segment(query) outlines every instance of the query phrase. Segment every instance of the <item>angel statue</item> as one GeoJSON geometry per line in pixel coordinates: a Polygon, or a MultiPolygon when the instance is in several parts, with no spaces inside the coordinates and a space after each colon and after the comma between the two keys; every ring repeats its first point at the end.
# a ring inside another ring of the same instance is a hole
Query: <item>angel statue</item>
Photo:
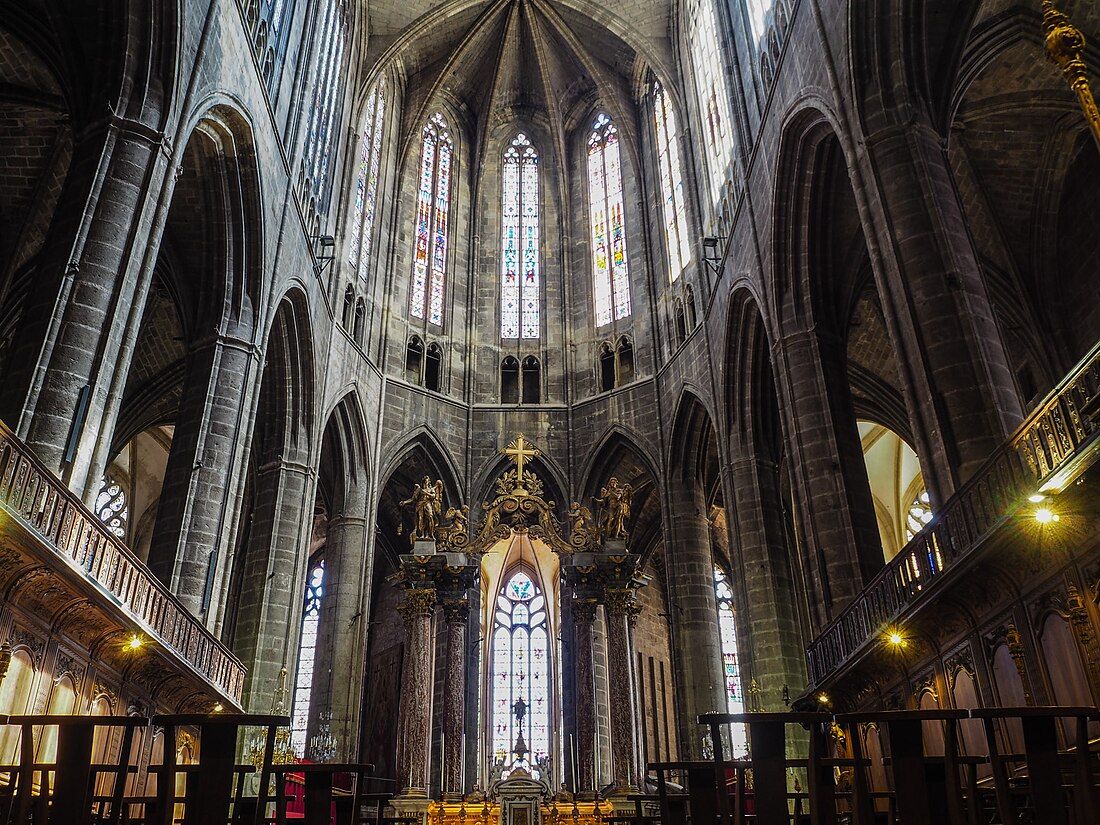
{"type": "Polygon", "coordinates": [[[445,517],[448,523],[441,531],[441,538],[445,541],[454,541],[455,537],[468,535],[469,517],[469,505],[463,505],[458,508],[452,507],[448,508],[445,517]]]}
{"type": "Polygon", "coordinates": [[[439,517],[442,511],[443,489],[442,479],[432,483],[429,476],[425,476],[422,483],[415,485],[414,489],[409,498],[399,503],[401,507],[409,506],[413,507],[414,523],[414,529],[411,536],[411,541],[414,545],[417,540],[430,540],[435,538],[439,517]]]}
{"type": "Polygon", "coordinates": [[[630,509],[633,492],[632,485],[628,484],[622,485],[616,477],[612,477],[606,486],[601,489],[600,494],[596,499],[600,506],[599,528],[601,537],[605,540],[610,539],[627,539],[626,525],[630,515],[630,509]]]}

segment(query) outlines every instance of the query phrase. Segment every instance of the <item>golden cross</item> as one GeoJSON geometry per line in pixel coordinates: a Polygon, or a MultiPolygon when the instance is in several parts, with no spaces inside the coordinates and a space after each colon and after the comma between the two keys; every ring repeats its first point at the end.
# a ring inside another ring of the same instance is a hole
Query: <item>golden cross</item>
{"type": "Polygon", "coordinates": [[[525,479],[524,474],[524,465],[527,461],[540,455],[539,450],[531,445],[521,433],[501,452],[511,459],[517,466],[517,486],[522,488],[525,479]]]}

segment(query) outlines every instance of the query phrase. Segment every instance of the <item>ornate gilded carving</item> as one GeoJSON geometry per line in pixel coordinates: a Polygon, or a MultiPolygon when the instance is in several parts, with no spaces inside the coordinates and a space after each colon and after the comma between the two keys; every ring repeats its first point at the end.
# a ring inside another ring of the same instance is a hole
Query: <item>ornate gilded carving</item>
{"type": "Polygon", "coordinates": [[[627,539],[627,523],[629,519],[633,492],[632,484],[621,484],[616,477],[612,477],[596,499],[599,514],[598,527],[600,538],[604,540],[627,539]]]}
{"type": "Polygon", "coordinates": [[[1086,65],[1083,59],[1086,43],[1084,35],[1073,25],[1065,14],[1055,8],[1052,0],[1043,0],[1042,4],[1046,51],[1050,59],[1059,67],[1072,90],[1078,95],[1079,103],[1100,149],[1100,113],[1090,87],[1086,65]]]}
{"type": "Polygon", "coordinates": [[[419,540],[430,540],[435,538],[440,514],[442,510],[443,486],[442,480],[432,482],[429,476],[425,476],[422,483],[415,486],[409,498],[399,502],[399,506],[406,507],[412,510],[414,526],[409,540],[413,544],[419,540]]]}
{"type": "Polygon", "coordinates": [[[1100,653],[1097,649],[1097,641],[1089,614],[1083,598],[1076,586],[1071,583],[1067,589],[1066,607],[1070,624],[1075,637],[1085,652],[1088,677],[1095,688],[1100,686],[1100,653]]]}
{"type": "MultiPolygon", "coordinates": [[[[595,549],[595,539],[592,530],[572,530],[567,539],[563,537],[561,527],[555,514],[556,504],[543,498],[543,483],[525,466],[541,453],[520,433],[501,453],[515,463],[515,468],[507,471],[496,482],[497,496],[493,501],[483,503],[484,517],[474,536],[465,541],[457,537],[446,536],[444,542],[449,548],[477,556],[483,555],[499,540],[508,539],[513,532],[526,532],[533,538],[539,538],[559,554],[568,555],[580,550],[595,549]]],[[[584,528],[584,513],[570,515],[572,527],[579,521],[584,528]]]]}
{"type": "Polygon", "coordinates": [[[607,611],[613,615],[626,613],[629,617],[640,609],[638,604],[636,591],[632,588],[612,588],[608,587],[605,592],[607,611]]]}
{"type": "Polygon", "coordinates": [[[410,621],[414,617],[427,615],[429,616],[433,613],[436,602],[436,590],[431,588],[412,588],[405,590],[405,599],[397,608],[406,621],[410,621]]]}
{"type": "Polygon", "coordinates": [[[448,624],[465,624],[468,618],[470,605],[466,599],[462,598],[449,598],[443,600],[442,604],[445,622],[448,624]]]}
{"type": "Polygon", "coordinates": [[[1006,629],[1005,638],[1008,649],[1021,680],[1026,705],[1034,704],[1032,688],[1029,674],[1026,665],[1025,652],[1021,634],[1014,623],[1009,622],[1006,629]]]}

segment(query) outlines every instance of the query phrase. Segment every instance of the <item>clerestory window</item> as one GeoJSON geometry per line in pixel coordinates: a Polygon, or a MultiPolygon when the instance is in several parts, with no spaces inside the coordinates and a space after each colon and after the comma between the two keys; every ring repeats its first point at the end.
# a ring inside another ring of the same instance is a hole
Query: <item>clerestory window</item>
{"type": "Polygon", "coordinates": [[[617,129],[607,114],[600,114],[595,121],[588,142],[588,162],[589,196],[594,284],[594,302],[597,327],[601,327],[631,315],[630,286],[626,247],[620,142],[617,129]]]}
{"type": "Polygon", "coordinates": [[[656,81],[653,86],[655,123],[666,245],[670,281],[676,281],[691,260],[683,177],[681,167],[677,121],[670,98],[660,83],[656,81]]]}
{"type": "Polygon", "coordinates": [[[378,192],[386,89],[384,80],[380,80],[369,94],[365,111],[360,145],[357,181],[350,219],[351,223],[348,235],[348,262],[362,280],[368,276],[378,192]]]}
{"type": "Polygon", "coordinates": [[[453,144],[448,127],[441,114],[435,113],[423,128],[415,229],[415,245],[410,310],[412,317],[427,320],[434,325],[442,326],[448,247],[448,228],[450,209],[450,185],[453,157],[453,144]]]}
{"type": "Polygon", "coordinates": [[[538,155],[525,134],[519,134],[505,152],[503,160],[501,296],[501,339],[538,339],[540,335],[540,299],[539,252],[540,230],[538,155]]]}

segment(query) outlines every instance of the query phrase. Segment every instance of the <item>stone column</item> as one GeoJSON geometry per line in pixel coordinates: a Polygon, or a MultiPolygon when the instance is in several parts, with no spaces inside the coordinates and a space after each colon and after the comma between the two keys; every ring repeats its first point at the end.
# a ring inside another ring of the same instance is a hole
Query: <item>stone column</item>
{"type": "Polygon", "coordinates": [[[324,594],[320,627],[319,653],[323,651],[324,657],[331,675],[314,693],[314,706],[318,713],[327,710],[332,713],[331,730],[337,740],[337,755],[334,761],[354,761],[358,746],[358,732],[366,645],[364,616],[369,615],[365,592],[372,568],[366,561],[367,523],[363,517],[338,516],[329,522],[324,556],[325,564],[324,594]]]}
{"type": "Polygon", "coordinates": [[[576,739],[573,757],[576,764],[577,787],[573,789],[574,793],[593,798],[596,792],[595,755],[596,721],[595,696],[595,682],[593,648],[594,635],[593,628],[598,604],[595,599],[575,599],[572,606],[575,632],[575,656],[574,667],[575,683],[576,739]]]}
{"type": "Polygon", "coordinates": [[[149,567],[193,614],[200,615],[209,605],[208,580],[213,585],[212,568],[233,545],[237,516],[239,468],[245,460],[245,407],[258,349],[249,340],[214,334],[188,357],[186,384],[166,473],[149,558],[149,567]]]}
{"type": "Polygon", "coordinates": [[[234,563],[243,567],[239,603],[228,607],[237,611],[232,648],[247,670],[244,700],[246,710],[252,713],[268,713],[280,670],[296,661],[301,623],[305,576],[312,518],[315,485],[306,454],[298,453],[279,462],[260,469],[257,478],[251,530],[247,546],[239,549],[245,556],[234,563]]]}
{"type": "Polygon", "coordinates": [[[39,272],[14,337],[4,384],[0,391],[0,414],[52,472],[62,470],[66,445],[83,386],[92,390],[71,466],[72,481],[79,488],[102,432],[108,434],[113,423],[101,422],[108,391],[117,372],[129,369],[118,357],[132,301],[139,296],[135,273],[144,253],[155,198],[148,198],[162,178],[168,157],[160,155],[163,137],[144,123],[112,115],[106,121],[81,127],[39,264],[39,272]]]}
{"type": "Polygon", "coordinates": [[[906,116],[904,124],[891,125],[868,136],[865,143],[878,197],[870,199],[885,259],[879,287],[888,324],[896,324],[897,359],[909,384],[908,400],[926,481],[942,501],[964,482],[1015,429],[1023,414],[998,325],[948,161],[945,140],[927,120],[906,116]]]}
{"type": "Polygon", "coordinates": [[[638,758],[636,702],[637,695],[634,669],[633,622],[638,607],[635,590],[614,588],[607,591],[606,602],[610,699],[610,721],[612,760],[613,794],[622,795],[638,792],[638,758]]]}
{"type": "MultiPolygon", "coordinates": [[[[752,646],[742,661],[743,674],[745,659],[751,660],[752,672],[762,690],[765,710],[779,710],[783,686],[799,686],[806,683],[805,646],[801,638],[797,599],[803,590],[792,566],[791,553],[796,549],[789,546],[777,466],[772,460],[756,455],[740,455],[728,466],[736,515],[736,529],[732,531],[730,549],[734,569],[743,571],[742,581],[732,582],[742,606],[742,626],[748,628],[752,646]]],[[[735,442],[733,451],[751,450],[735,442]]]]}
{"type": "Polygon", "coordinates": [[[713,559],[710,547],[710,525],[699,504],[674,496],[668,526],[666,558],[675,676],[679,722],[681,758],[702,759],[702,735],[696,720],[699,714],[726,709],[724,678],[714,585],[713,559]]]}
{"type": "Polygon", "coordinates": [[[401,796],[408,798],[426,798],[428,793],[428,768],[429,758],[433,675],[431,670],[432,640],[431,628],[437,592],[432,588],[412,588],[406,590],[404,603],[398,608],[404,619],[406,632],[402,676],[402,688],[399,712],[398,759],[398,781],[401,796]]]}
{"type": "Polygon", "coordinates": [[[804,551],[804,567],[812,573],[817,594],[815,624],[819,628],[844,607],[885,564],[848,382],[844,342],[826,330],[815,328],[795,331],[783,337],[776,347],[778,356],[777,381],[781,406],[788,418],[789,454],[792,458],[792,482],[797,493],[799,520],[806,540],[804,551]]]}
{"type": "Polygon", "coordinates": [[[446,644],[446,656],[443,693],[443,725],[444,745],[442,759],[442,778],[441,785],[443,796],[457,801],[463,797],[463,742],[465,734],[465,671],[466,629],[469,613],[469,603],[464,597],[444,599],[443,610],[447,629],[446,644]]]}

